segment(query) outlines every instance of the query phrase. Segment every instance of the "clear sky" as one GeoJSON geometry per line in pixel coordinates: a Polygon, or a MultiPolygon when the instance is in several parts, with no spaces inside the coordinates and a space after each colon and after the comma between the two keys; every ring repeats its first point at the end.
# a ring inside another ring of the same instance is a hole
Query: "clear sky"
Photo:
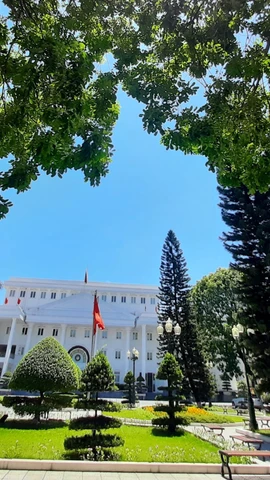
{"type": "Polygon", "coordinates": [[[158,137],[148,135],[143,129],[139,116],[141,105],[120,92],[121,114],[114,133],[115,154],[108,174],[99,187],[93,188],[83,182],[83,175],[78,172],[70,172],[61,179],[41,176],[28,192],[18,195],[10,191],[14,205],[6,219],[0,222],[1,265],[0,279],[4,280],[12,276],[83,280],[85,268],[89,273],[89,280],[133,283],[158,284],[161,249],[169,229],[174,230],[181,244],[189,269],[192,283],[221,266],[226,267],[230,260],[219,238],[224,228],[219,210],[215,176],[206,169],[204,158],[184,155],[180,152],[168,151],[161,145],[158,137]]]}
{"type": "MultiPolygon", "coordinates": [[[[14,206],[5,220],[0,221],[0,243],[1,249],[0,280],[5,280],[12,276],[83,280],[85,269],[88,269],[89,280],[158,285],[161,251],[168,229],[174,230],[181,244],[188,266],[192,283],[221,266],[228,266],[230,258],[219,239],[224,227],[219,210],[215,176],[206,169],[204,158],[184,155],[180,152],[168,151],[161,145],[158,137],[148,135],[143,129],[139,115],[142,107],[120,91],[121,114],[114,133],[115,154],[108,174],[99,187],[93,188],[84,182],[82,172],[69,172],[62,179],[46,177],[44,173],[28,192],[18,195],[12,191],[3,193],[14,201],[14,206]]],[[[0,14],[4,12],[0,2],[0,14]]]]}

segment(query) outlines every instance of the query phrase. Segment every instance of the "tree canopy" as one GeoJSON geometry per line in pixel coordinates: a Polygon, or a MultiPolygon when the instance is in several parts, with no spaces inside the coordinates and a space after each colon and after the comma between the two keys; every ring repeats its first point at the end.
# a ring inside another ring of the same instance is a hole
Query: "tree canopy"
{"type": "Polygon", "coordinates": [[[66,392],[78,389],[78,375],[76,367],[70,356],[63,346],[56,340],[52,337],[48,337],[43,340],[33,347],[22,359],[17,366],[13,374],[9,384],[10,388],[25,390],[31,392],[40,392],[42,397],[45,392],[66,392]]]}
{"type": "MultiPolygon", "coordinates": [[[[86,181],[98,186],[102,176],[106,175],[113,150],[112,132],[119,113],[117,101],[117,87],[121,84],[127,93],[145,105],[142,115],[144,128],[150,133],[161,134],[161,141],[167,148],[180,149],[184,152],[205,155],[209,169],[217,173],[219,182],[224,185],[235,186],[243,183],[252,191],[258,190],[265,191],[270,183],[269,141],[269,6],[266,0],[256,1],[207,0],[199,3],[195,0],[146,0],[107,0],[100,2],[93,0],[3,0],[7,15],[0,17],[0,158],[8,160],[0,171],[0,187],[2,191],[12,188],[19,192],[27,190],[43,171],[50,176],[61,176],[70,169],[81,170],[86,181]]],[[[11,202],[0,196],[0,219],[7,214],[11,202]]]]}
{"type": "Polygon", "coordinates": [[[207,358],[216,365],[223,374],[230,379],[236,374],[240,375],[241,371],[239,367],[238,355],[235,342],[232,336],[232,327],[236,323],[234,317],[238,310],[240,304],[239,297],[235,291],[240,281],[241,275],[231,269],[220,268],[214,273],[209,274],[198,281],[191,291],[191,300],[200,338],[207,358]]]}

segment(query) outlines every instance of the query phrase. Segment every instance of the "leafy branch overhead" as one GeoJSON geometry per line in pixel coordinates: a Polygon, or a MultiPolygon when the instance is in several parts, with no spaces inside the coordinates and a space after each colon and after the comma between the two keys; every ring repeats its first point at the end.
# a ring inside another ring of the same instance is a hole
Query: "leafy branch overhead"
{"type": "MultiPolygon", "coordinates": [[[[252,191],[265,191],[270,183],[269,140],[269,6],[267,1],[220,0],[198,2],[194,0],[149,1],[109,0],[98,2],[91,0],[3,0],[6,16],[0,16],[0,158],[7,159],[0,173],[0,190],[14,188],[18,193],[29,189],[32,181],[36,180],[42,171],[51,176],[61,176],[70,169],[81,170],[86,181],[96,186],[107,173],[113,150],[112,139],[113,128],[118,117],[117,88],[121,84],[128,94],[145,105],[142,115],[143,125],[148,132],[161,135],[161,141],[167,148],[180,149],[184,152],[204,155],[211,170],[217,173],[219,182],[229,186],[244,184],[252,191]]],[[[0,196],[0,218],[6,215],[12,203],[0,196]]]]}

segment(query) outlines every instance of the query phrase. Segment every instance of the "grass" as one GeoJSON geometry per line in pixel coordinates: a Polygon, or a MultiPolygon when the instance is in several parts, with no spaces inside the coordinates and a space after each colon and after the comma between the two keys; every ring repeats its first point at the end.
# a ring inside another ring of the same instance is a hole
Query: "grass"
{"type": "MultiPolygon", "coordinates": [[[[206,411],[202,409],[195,409],[195,413],[192,413],[192,406],[185,414],[180,414],[187,418],[193,423],[231,423],[236,423],[243,422],[242,417],[238,416],[221,415],[206,411]]],[[[152,407],[144,407],[146,408],[124,409],[119,412],[106,412],[105,414],[119,418],[131,418],[141,420],[151,420],[156,417],[152,407]]]]}
{"type": "MultiPolygon", "coordinates": [[[[220,463],[220,460],[217,447],[204,440],[200,439],[188,432],[179,433],[175,436],[168,436],[167,432],[160,429],[153,429],[150,427],[139,427],[123,425],[120,429],[113,429],[106,431],[109,433],[118,433],[125,441],[124,446],[113,449],[120,454],[120,460],[124,461],[145,462],[163,462],[220,463]]],[[[62,459],[65,452],[63,444],[65,437],[89,434],[89,430],[79,431],[69,430],[68,425],[63,422],[44,422],[37,430],[32,421],[7,421],[4,425],[0,427],[1,449],[1,458],[22,458],[43,460],[44,459],[62,459]]],[[[237,463],[245,461],[236,459],[237,463]]]]}
{"type": "Polygon", "coordinates": [[[262,434],[266,436],[270,436],[270,429],[261,429],[256,432],[262,434]]]}

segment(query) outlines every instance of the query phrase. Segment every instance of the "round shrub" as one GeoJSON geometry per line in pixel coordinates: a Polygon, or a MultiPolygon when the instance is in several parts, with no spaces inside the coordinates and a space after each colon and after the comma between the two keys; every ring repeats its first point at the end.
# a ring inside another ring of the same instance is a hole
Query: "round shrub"
{"type": "Polygon", "coordinates": [[[105,416],[101,415],[97,417],[80,417],[76,419],[71,420],[69,427],[70,429],[77,430],[88,429],[97,430],[113,428],[117,428],[121,427],[122,423],[120,419],[107,417],[105,416]]]}
{"type": "Polygon", "coordinates": [[[79,450],[87,448],[95,448],[100,447],[104,448],[121,446],[124,444],[124,440],[120,437],[116,435],[109,434],[107,435],[98,434],[96,435],[73,436],[65,439],[64,444],[65,449],[70,450],[79,450]]]}

